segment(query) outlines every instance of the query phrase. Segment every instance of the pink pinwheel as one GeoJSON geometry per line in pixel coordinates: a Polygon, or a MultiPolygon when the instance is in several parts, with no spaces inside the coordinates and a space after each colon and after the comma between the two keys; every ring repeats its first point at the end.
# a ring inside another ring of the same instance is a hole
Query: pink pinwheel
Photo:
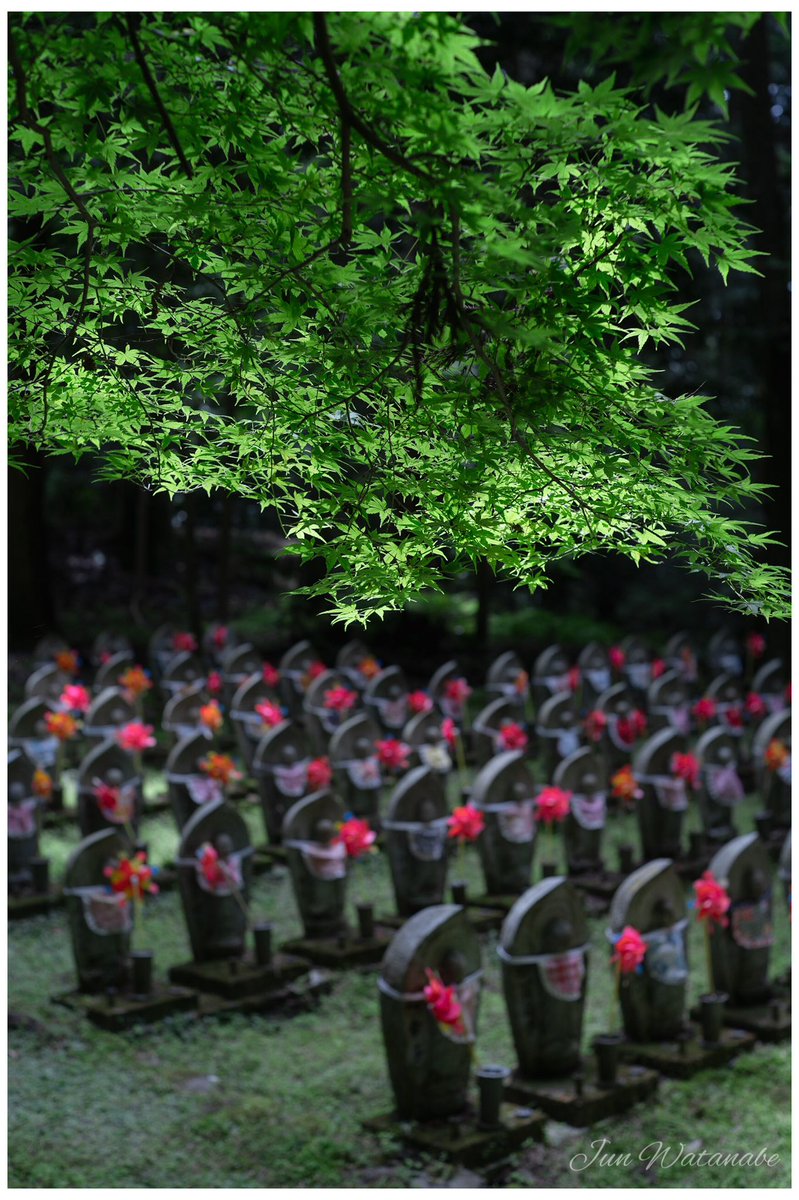
{"type": "Polygon", "coordinates": [[[59,699],[59,704],[65,709],[72,712],[87,712],[91,705],[91,696],[89,690],[84,686],[77,684],[73,684],[65,687],[59,699]]]}
{"type": "Polygon", "coordinates": [[[116,740],[122,749],[134,753],[139,753],[156,745],[156,740],[153,735],[155,727],[135,721],[124,726],[117,731],[116,740]]]}
{"type": "Polygon", "coordinates": [[[393,771],[405,770],[409,765],[410,746],[398,739],[389,738],[375,742],[379,763],[388,770],[393,771]]]}

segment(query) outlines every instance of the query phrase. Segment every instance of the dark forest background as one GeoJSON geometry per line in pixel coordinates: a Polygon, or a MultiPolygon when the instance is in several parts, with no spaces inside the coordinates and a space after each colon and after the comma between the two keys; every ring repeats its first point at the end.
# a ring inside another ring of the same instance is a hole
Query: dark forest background
{"type": "MultiPolygon", "coordinates": [[[[313,573],[283,554],[279,526],[253,504],[235,498],[194,493],[169,500],[124,482],[98,484],[90,459],[75,464],[28,453],[26,472],[9,471],[9,637],[11,650],[25,650],[47,631],[60,632],[76,645],[85,645],[99,629],[119,629],[141,645],[155,626],[167,620],[198,632],[210,620],[224,620],[264,647],[283,645],[310,632],[322,651],[347,637],[318,614],[325,607],[288,594],[313,573]]],[[[750,203],[745,218],[761,231],[753,245],[768,256],[760,261],[761,276],[732,274],[726,289],[718,275],[701,266],[680,280],[681,300],[697,302],[690,315],[697,327],[680,346],[652,359],[666,393],[700,392],[714,396],[713,413],[753,437],[766,458],[754,467],[757,479],[773,486],[770,503],[745,515],[775,531],[786,546],[770,548],[770,561],[789,562],[790,504],[789,314],[790,46],[776,19],[766,13],[746,36],[732,30],[728,40],[742,61],[737,71],[746,86],[729,94],[729,157],[740,164],[741,193],[750,203]]],[[[614,637],[623,628],[659,638],[681,627],[709,633],[721,624],[743,627],[746,622],[700,600],[705,588],[701,579],[668,565],[638,569],[621,557],[584,559],[553,569],[550,589],[533,599],[481,570],[458,579],[445,597],[435,596],[368,628],[366,636],[378,654],[401,643],[434,652],[438,662],[454,642],[474,650],[558,639],[575,646],[593,636],[614,637]]],[[[610,72],[568,43],[576,23],[585,46],[612,21],[651,21],[654,14],[573,14],[564,21],[539,13],[467,14],[466,23],[494,43],[482,53],[489,70],[497,63],[512,77],[529,84],[547,75],[558,88],[573,89],[580,78],[596,81],[610,72]]],[[[685,88],[654,86],[650,100],[668,111],[684,108],[685,88]]],[[[633,81],[637,64],[633,60],[616,68],[620,84],[633,81]]],[[[771,647],[787,649],[787,628],[770,631],[771,647]]],[[[725,119],[708,98],[699,103],[702,116],[725,119]]]]}

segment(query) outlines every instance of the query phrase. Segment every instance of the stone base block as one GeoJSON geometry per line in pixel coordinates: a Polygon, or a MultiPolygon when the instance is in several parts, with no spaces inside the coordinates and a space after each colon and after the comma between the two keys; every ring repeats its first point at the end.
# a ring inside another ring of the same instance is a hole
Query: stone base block
{"type": "Polygon", "coordinates": [[[722,1030],[720,1042],[712,1045],[703,1043],[700,1029],[695,1025],[690,1031],[692,1035],[684,1040],[667,1041],[660,1043],[637,1043],[629,1041],[620,1046],[621,1059],[651,1068],[667,1077],[687,1079],[703,1070],[724,1065],[740,1053],[752,1049],[755,1043],[754,1036],[740,1028],[726,1028],[722,1030]]]}
{"type": "MultiPolygon", "coordinates": [[[[724,1025],[733,1032],[738,1031],[745,1031],[758,1040],[772,1043],[791,1039],[791,1019],[790,1000],[783,996],[776,997],[772,1000],[761,1004],[750,1005],[726,1004],[724,1010],[724,1025]]],[[[698,1016],[698,1010],[692,1008],[691,1017],[695,1020],[698,1016]]]]}
{"type": "Polygon", "coordinates": [[[283,944],[282,949],[289,954],[296,954],[316,965],[336,969],[345,969],[358,966],[379,963],[382,959],[395,931],[376,925],[373,938],[361,938],[349,931],[346,935],[323,938],[302,938],[294,939],[283,944]]]}
{"type": "Polygon", "coordinates": [[[202,1017],[223,1016],[228,1013],[241,1012],[253,1013],[278,1012],[283,1016],[312,1010],[318,1006],[320,997],[332,991],[333,981],[330,972],[312,968],[303,975],[296,978],[291,982],[279,983],[269,990],[233,999],[207,992],[200,994],[198,1015],[202,1017]]]}
{"type": "Polygon", "coordinates": [[[308,960],[286,954],[275,953],[269,965],[260,965],[249,956],[239,960],[219,960],[201,963],[191,962],[170,968],[169,977],[171,982],[205,993],[210,993],[231,1000],[241,1000],[247,997],[264,994],[286,985],[309,970],[308,960]]]}
{"type": "Polygon", "coordinates": [[[148,996],[136,996],[127,992],[118,992],[112,996],[87,994],[76,991],[66,992],[53,997],[53,1001],[71,1009],[85,1012],[89,1020],[103,1029],[114,1032],[120,1032],[140,1023],[151,1023],[180,1012],[196,1010],[198,1002],[197,992],[189,989],[156,982],[148,996]]]}
{"type": "Polygon", "coordinates": [[[621,1064],[617,1070],[617,1079],[613,1085],[600,1085],[594,1071],[583,1079],[579,1087],[573,1078],[554,1080],[528,1080],[515,1071],[505,1088],[505,1094],[509,1099],[537,1107],[553,1119],[578,1127],[587,1127],[606,1117],[620,1113],[652,1096],[656,1091],[659,1080],[657,1071],[638,1064],[621,1064]]]}
{"type": "Polygon", "coordinates": [[[21,891],[16,894],[9,894],[7,914],[9,920],[16,920],[46,913],[63,905],[63,896],[61,887],[52,886],[46,893],[34,893],[30,891],[21,891]]]}
{"type": "Polygon", "coordinates": [[[543,1141],[546,1118],[542,1112],[512,1103],[503,1103],[500,1112],[500,1123],[497,1128],[485,1129],[480,1126],[477,1114],[469,1109],[457,1117],[422,1122],[402,1120],[392,1113],[364,1120],[363,1127],[374,1132],[392,1132],[408,1145],[469,1167],[479,1166],[505,1157],[529,1140],[543,1141]]]}

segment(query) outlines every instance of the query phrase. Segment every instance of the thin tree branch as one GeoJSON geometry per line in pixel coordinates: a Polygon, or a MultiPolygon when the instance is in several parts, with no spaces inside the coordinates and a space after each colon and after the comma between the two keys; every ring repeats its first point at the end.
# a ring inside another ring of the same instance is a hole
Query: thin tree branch
{"type": "Polygon", "coordinates": [[[435,179],[410,159],[385,141],[361,116],[352,105],[348,97],[339,74],[333,53],[325,13],[314,13],[315,42],[343,122],[348,124],[358,132],[365,141],[397,166],[429,184],[435,183],[435,179]]]}
{"type": "Polygon", "coordinates": [[[94,239],[97,223],[62,168],[54,149],[49,128],[40,124],[29,106],[27,91],[27,80],[13,31],[8,29],[8,51],[15,83],[16,101],[21,121],[41,137],[47,161],[53,174],[87,226],[84,250],[82,288],[78,307],[72,320],[58,347],[52,349],[42,383],[43,412],[41,425],[34,436],[41,436],[46,428],[49,414],[48,387],[58,349],[74,342],[75,332],[84,315],[88,298],[94,239]]]}
{"type": "Polygon", "coordinates": [[[342,197],[342,223],[340,239],[343,248],[348,248],[351,242],[353,231],[353,189],[351,151],[351,125],[341,113],[341,146],[342,162],[341,175],[342,197]]]}
{"type": "Polygon", "coordinates": [[[184,172],[189,179],[194,178],[194,171],[184,152],[179,138],[169,113],[161,97],[154,77],[145,56],[138,36],[137,27],[138,21],[136,15],[132,13],[125,13],[125,19],[135,58],[150,93],[161,117],[168,138],[177,155],[184,172]]]}

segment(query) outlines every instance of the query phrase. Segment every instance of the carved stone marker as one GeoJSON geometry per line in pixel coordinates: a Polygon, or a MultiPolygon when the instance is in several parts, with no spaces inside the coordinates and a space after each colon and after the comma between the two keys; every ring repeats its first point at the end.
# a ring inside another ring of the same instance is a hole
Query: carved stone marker
{"type": "Polygon", "coordinates": [[[518,711],[515,719],[520,719],[518,713],[524,712],[530,692],[529,677],[519,656],[512,650],[498,656],[489,667],[486,678],[485,689],[490,695],[502,697],[510,701],[518,711]]]}
{"type": "Polygon", "coordinates": [[[639,723],[634,715],[637,709],[637,702],[633,692],[626,683],[622,682],[614,685],[601,694],[592,708],[604,714],[606,719],[605,727],[598,738],[591,739],[591,743],[600,751],[607,762],[609,773],[629,763],[636,743],[639,739],[639,723]]]}
{"type": "Polygon", "coordinates": [[[408,697],[408,685],[404,674],[399,667],[387,667],[370,681],[364,693],[363,700],[368,710],[372,712],[384,731],[390,736],[398,736],[409,718],[408,697]]]}
{"type": "Polygon", "coordinates": [[[427,689],[434,702],[442,713],[453,720],[461,727],[465,726],[467,714],[466,705],[464,701],[449,694],[450,685],[462,677],[462,673],[456,660],[450,660],[437,669],[431,677],[427,689]]]}
{"type": "Polygon", "coordinates": [[[175,629],[172,625],[166,624],[157,628],[150,637],[148,644],[148,661],[156,677],[160,677],[175,654],[174,641],[175,629]]]}
{"type": "Polygon", "coordinates": [[[179,741],[170,753],[166,763],[165,772],[168,788],[169,801],[179,832],[200,808],[211,802],[219,802],[224,797],[221,783],[204,773],[199,766],[200,760],[206,757],[211,745],[203,732],[197,732],[179,741]]]}
{"type": "Polygon", "coordinates": [[[379,981],[382,1031],[398,1118],[422,1121],[461,1113],[465,1110],[472,1062],[471,1046],[476,1034],[482,974],[482,958],[479,939],[459,906],[438,904],[415,915],[396,934],[385,957],[379,981]],[[428,983],[427,970],[435,972],[446,986],[453,985],[464,1013],[464,1035],[443,1031],[428,1008],[422,991],[428,983]]]}
{"type": "Polygon", "coordinates": [[[569,873],[576,875],[601,872],[603,867],[601,848],[606,821],[608,780],[606,763],[599,753],[588,747],[583,747],[561,762],[553,775],[553,784],[571,793],[570,810],[564,829],[565,850],[569,873]]]}
{"type": "Polygon", "coordinates": [[[134,665],[134,657],[131,649],[122,649],[115,653],[109,658],[99,664],[97,670],[94,681],[94,691],[99,694],[106,688],[115,688],[119,686],[118,681],[120,676],[130,667],[134,665]]]}
{"type": "Polygon", "coordinates": [[[77,780],[79,826],[83,837],[111,827],[119,831],[131,851],[126,829],[130,829],[134,834],[138,832],[143,807],[142,780],[137,774],[132,756],[121,749],[115,741],[109,739],[94,747],[82,760],[78,769],[77,780]]]}
{"type": "Polygon", "coordinates": [[[33,782],[35,767],[22,749],[12,749],[8,755],[8,794],[7,817],[8,852],[8,890],[15,893],[34,887],[34,865],[39,858],[39,832],[41,799],[35,794],[33,782]]]}
{"type": "Polygon", "coordinates": [[[103,869],[130,852],[130,846],[116,829],[105,829],[86,837],[73,852],[67,864],[64,885],[64,895],[78,982],[77,990],[53,997],[58,1002],[83,1011],[92,1022],[112,1031],[122,1030],[137,1022],[157,1020],[176,1012],[196,1008],[197,997],[193,991],[149,981],[145,991],[137,992],[137,957],[151,970],[149,952],[131,954],[133,919],[131,902],[108,888],[103,869]]]}
{"type": "Polygon", "coordinates": [[[507,1071],[501,1067],[485,1068],[477,1074],[480,1085],[495,1092],[490,1128],[482,1124],[469,1097],[472,1045],[477,1026],[482,971],[480,943],[462,908],[454,905],[434,905],[412,916],[395,936],[384,958],[379,982],[382,1032],[395,1105],[394,1113],[365,1122],[368,1129],[392,1131],[413,1146],[472,1165],[504,1155],[527,1138],[541,1136],[543,1115],[501,1104],[501,1085],[507,1071]],[[445,986],[455,988],[455,999],[461,1010],[461,1025],[442,1027],[429,1008],[423,991],[430,981],[429,971],[445,986]]]}
{"type": "Polygon", "coordinates": [[[535,732],[540,741],[540,754],[542,770],[545,776],[550,777],[561,760],[574,753],[581,745],[581,730],[574,698],[570,692],[561,692],[544,701],[537,714],[535,732]]]}
{"type": "Polygon", "coordinates": [[[309,678],[309,670],[313,664],[320,661],[316,651],[309,641],[303,640],[291,646],[282,657],[279,664],[281,693],[284,705],[288,708],[289,714],[292,718],[300,718],[305,691],[309,678]]]}
{"type": "Polygon", "coordinates": [[[503,925],[498,948],[506,1006],[521,1076],[534,1079],[568,1075],[580,1065],[583,1014],[587,980],[587,958],[590,937],[586,918],[577,892],[566,878],[549,877],[532,887],[515,903],[503,925]]]}
{"type": "Polygon", "coordinates": [[[728,674],[721,674],[712,679],[706,690],[706,697],[714,702],[716,713],[715,720],[730,732],[733,736],[740,737],[743,731],[742,717],[744,706],[744,697],[742,684],[740,680],[728,674]],[[734,719],[736,714],[740,714],[741,720],[734,719]]]}
{"type": "Polygon", "coordinates": [[[634,872],[622,883],[613,899],[609,917],[609,933],[615,939],[630,925],[643,937],[647,948],[641,971],[623,975],[619,990],[623,1024],[628,1043],[622,1050],[625,1057],[675,1077],[689,1077],[697,1071],[725,1062],[742,1050],[751,1048],[755,1039],[739,1030],[725,1032],[712,1046],[705,1045],[699,1039],[698,1030],[688,1025],[685,1014],[688,981],[686,900],[683,886],[670,860],[661,858],[647,863],[634,872]]]}
{"type": "Polygon", "coordinates": [[[344,821],[345,811],[341,802],[328,791],[320,791],[299,801],[289,809],[284,820],[283,837],[295,900],[303,927],[304,937],[286,943],[284,948],[323,966],[345,966],[379,961],[390,939],[379,926],[360,936],[350,932],[345,916],[345,906],[348,866],[345,846],[337,838],[338,827],[344,821]]]}
{"type": "Polygon", "coordinates": [[[171,697],[192,687],[205,678],[205,671],[201,660],[195,652],[185,651],[173,655],[165,665],[159,683],[167,697],[171,697]]]}
{"type": "Polygon", "coordinates": [[[535,817],[535,783],[531,768],[520,751],[507,751],[496,756],[479,771],[474,780],[471,803],[484,813],[485,827],[477,843],[486,883],[486,896],[479,901],[484,904],[496,903],[508,908],[530,884],[537,828],[535,817]]]}
{"type": "Polygon", "coordinates": [[[789,673],[781,659],[772,659],[761,666],[754,676],[751,690],[761,695],[770,713],[779,713],[789,707],[786,692],[790,679],[789,673]]]}
{"type": "Polygon", "coordinates": [[[311,682],[306,690],[303,703],[303,716],[311,747],[316,755],[326,754],[330,738],[342,724],[354,715],[359,704],[359,697],[348,707],[343,704],[357,695],[344,674],[337,671],[326,671],[311,682]]]}
{"type": "Polygon", "coordinates": [[[691,687],[682,676],[675,671],[667,671],[649,685],[647,696],[647,708],[649,719],[649,731],[654,733],[669,727],[685,737],[691,733],[691,716],[692,694],[691,687]]]}
{"type": "Polygon", "coordinates": [[[138,716],[135,708],[126,697],[122,689],[117,686],[108,686],[97,695],[83,718],[82,735],[93,742],[104,741],[115,736],[117,731],[125,725],[137,720],[138,716]]]}
{"type": "Polygon", "coordinates": [[[71,681],[70,676],[61,671],[55,663],[48,663],[38,668],[30,675],[25,684],[25,693],[26,699],[38,698],[56,704],[65,688],[71,681]]]}
{"type": "Polygon", "coordinates": [[[647,690],[652,680],[651,652],[646,642],[641,638],[635,635],[630,635],[621,640],[620,647],[624,651],[625,658],[622,673],[633,691],[637,694],[639,700],[643,701],[647,690]]]}
{"type": "Polygon", "coordinates": [[[221,799],[204,805],[195,812],[183,828],[177,861],[181,897],[194,963],[243,958],[245,949],[247,919],[242,904],[246,905],[249,897],[252,849],[246,823],[234,807],[221,799]],[[217,882],[208,879],[202,868],[200,850],[211,845],[218,855],[225,878],[217,882]]]}
{"type": "Polygon", "coordinates": [[[364,690],[370,679],[376,676],[380,669],[370,650],[362,641],[354,639],[343,646],[337,654],[335,664],[336,669],[345,676],[349,684],[360,692],[364,690]],[[364,674],[368,664],[369,670],[364,674]]]}
{"type": "Polygon", "coordinates": [[[705,834],[709,842],[720,845],[735,836],[734,810],[744,799],[744,788],[738,772],[737,761],[737,742],[728,729],[717,726],[706,731],[697,741],[695,752],[701,764],[701,786],[697,796],[705,834]]]}
{"type": "Polygon", "coordinates": [[[731,899],[728,926],[714,926],[710,941],[715,986],[730,996],[724,1012],[725,1024],[750,1031],[763,1041],[779,1041],[791,1036],[790,1003],[775,991],[769,980],[769,960],[774,938],[773,928],[771,862],[762,842],[755,832],[735,838],[717,851],[709,868],[726,889],[731,899]]]}
{"type": "Polygon", "coordinates": [[[182,692],[175,693],[165,705],[162,723],[162,727],[173,735],[176,741],[183,740],[205,730],[200,717],[200,709],[209,702],[204,681],[200,680],[182,692]]]}
{"type": "Polygon", "coordinates": [[[114,858],[130,853],[129,843],[120,832],[109,828],[86,837],[73,852],[66,866],[64,891],[79,990],[88,993],[104,992],[108,987],[124,988],[128,980],[129,941],[132,928],[132,909],[121,896],[108,890],[103,870],[114,858]]]}
{"type": "Polygon", "coordinates": [[[552,877],[542,880],[517,900],[504,922],[498,947],[504,994],[518,1065],[506,1089],[509,1097],[537,1105],[558,1119],[580,1127],[622,1110],[651,1094],[657,1085],[657,1072],[635,1067],[622,1067],[613,1083],[603,1084],[585,1070],[581,1050],[590,932],[578,893],[566,878],[552,877]],[[570,1087],[565,1077],[576,1075],[570,1087]]]}
{"type": "Polygon", "coordinates": [[[779,841],[791,824],[791,711],[790,709],[769,715],[757,729],[752,746],[752,758],[757,789],[761,797],[764,809],[779,841]]]}
{"type": "Polygon", "coordinates": [[[698,657],[692,636],[684,631],[680,631],[669,639],[665,645],[663,657],[669,669],[675,671],[692,689],[696,688],[698,677],[698,657]]]}
{"type": "Polygon", "coordinates": [[[308,770],[311,759],[307,737],[301,726],[296,721],[287,721],[265,733],[257,744],[253,759],[253,772],[257,780],[262,812],[268,841],[272,848],[282,844],[283,822],[288,809],[314,789],[309,783],[308,770]]]}
{"type": "Polygon", "coordinates": [[[287,998],[286,986],[309,969],[305,960],[272,951],[269,925],[253,924],[249,909],[252,862],[252,848],[246,823],[232,805],[218,800],[199,809],[184,827],[177,862],[181,898],[191,944],[193,961],[170,969],[170,979],[225,999],[225,1007],[270,1008],[287,998]],[[255,953],[246,948],[251,927],[255,938],[255,953]]]}
{"type": "Polygon", "coordinates": [[[564,650],[559,645],[552,645],[538,655],[533,665],[531,683],[531,691],[537,714],[545,702],[554,697],[570,691],[570,661],[564,650]]]}
{"type": "Polygon", "coordinates": [[[444,718],[435,709],[425,713],[420,713],[412,717],[407,723],[402,732],[402,740],[414,750],[418,762],[446,778],[454,768],[453,749],[442,733],[442,723],[444,718]]]}
{"type": "Polygon", "coordinates": [[[610,688],[613,682],[612,673],[607,650],[597,642],[590,642],[579,655],[577,664],[580,672],[583,706],[588,711],[597,706],[597,702],[600,696],[610,688]]]}
{"type": "Polygon", "coordinates": [[[319,792],[295,803],[289,808],[284,819],[283,836],[295,899],[306,938],[333,938],[346,933],[345,908],[347,869],[346,851],[342,843],[334,841],[338,825],[344,821],[345,810],[341,802],[329,792],[319,792]]]}
{"type": "Polygon", "coordinates": [[[397,912],[401,918],[406,918],[431,905],[440,904],[444,898],[447,873],[447,840],[449,815],[444,786],[440,776],[423,766],[412,769],[393,790],[387,817],[383,823],[385,847],[391,873],[397,912]]]}
{"type": "Polygon", "coordinates": [[[262,671],[245,678],[235,691],[230,704],[230,716],[236,735],[237,745],[248,770],[253,770],[254,757],[256,748],[270,727],[265,723],[262,715],[257,710],[258,706],[267,705],[276,710],[283,710],[283,701],[278,688],[270,686],[264,679],[262,671]]]}
{"type": "Polygon", "coordinates": [[[670,729],[665,729],[649,738],[641,745],[633,759],[633,772],[644,793],[636,807],[644,859],[649,860],[665,854],[676,858],[680,856],[683,821],[689,802],[690,791],[687,783],[672,772],[673,755],[686,751],[685,738],[670,729]]]}
{"type": "Polygon", "coordinates": [[[626,926],[631,926],[641,934],[648,946],[643,972],[626,975],[619,992],[625,1034],[632,1042],[647,1043],[672,1039],[684,1030],[688,972],[686,944],[688,920],[683,886],[669,859],[656,858],[633,872],[620,886],[613,899],[609,916],[609,928],[613,935],[620,935],[626,926]]]}
{"type": "Polygon", "coordinates": [[[227,702],[231,703],[234,695],[244,682],[256,675],[262,675],[263,662],[261,654],[255,647],[248,643],[228,646],[222,656],[221,663],[221,671],[224,687],[224,695],[227,702]]]}
{"type": "Polygon", "coordinates": [[[361,712],[344,721],[330,737],[329,754],[335,778],[335,789],[346,810],[356,816],[368,818],[373,829],[378,827],[380,818],[379,809],[383,779],[381,766],[375,746],[382,733],[371,716],[361,712]]]}
{"type": "MultiPolygon", "coordinates": [[[[474,758],[478,766],[484,765],[495,755],[507,749],[522,749],[518,746],[505,746],[503,742],[503,730],[509,727],[519,727],[521,713],[518,705],[514,700],[507,697],[500,697],[487,705],[475,715],[471,728],[471,741],[474,758]]],[[[529,742],[524,748],[525,752],[530,753],[529,735],[524,730],[529,742]]]]}
{"type": "Polygon", "coordinates": [[[49,734],[45,718],[52,710],[49,704],[40,698],[35,697],[26,701],[12,712],[9,728],[8,741],[9,749],[22,749],[35,766],[50,773],[56,788],[58,787],[58,773],[57,766],[59,743],[57,738],[49,734]]]}
{"type": "Polygon", "coordinates": [[[744,664],[742,647],[738,636],[732,631],[728,629],[721,629],[712,636],[708,644],[707,653],[708,664],[714,673],[722,672],[737,677],[743,674],[744,664]]]}

